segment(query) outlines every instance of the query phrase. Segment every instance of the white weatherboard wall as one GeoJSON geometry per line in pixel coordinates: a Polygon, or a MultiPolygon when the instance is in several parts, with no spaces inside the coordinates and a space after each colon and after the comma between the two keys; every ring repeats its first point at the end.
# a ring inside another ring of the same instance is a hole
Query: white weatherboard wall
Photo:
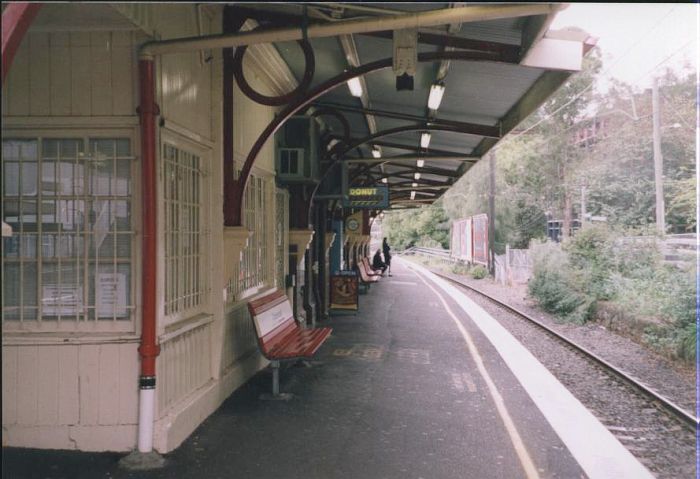
{"type": "MultiPolygon", "coordinates": [[[[46,335],[29,332],[3,333],[2,358],[3,445],[11,446],[94,451],[110,450],[125,451],[132,449],[136,441],[138,401],[138,322],[135,330],[127,335],[91,337],[84,333],[46,335]]],[[[147,37],[137,31],[96,31],[29,31],[20,46],[3,89],[3,134],[6,127],[30,132],[37,128],[64,130],[75,124],[111,125],[136,129],[136,45],[147,37]]]]}
{"type": "MultiPolygon", "coordinates": [[[[221,120],[222,52],[213,50],[210,62],[199,52],[157,58],[157,98],[165,124],[159,130],[159,153],[161,134],[184,139],[206,151],[209,190],[203,207],[208,209],[209,232],[206,247],[210,254],[205,272],[209,293],[203,311],[173,323],[164,318],[163,293],[164,260],[159,257],[158,314],[157,332],[162,354],[157,359],[155,449],[163,453],[173,450],[239,386],[267,363],[257,351],[254,332],[245,303],[224,304],[220,295],[223,287],[223,197],[221,120]]],[[[118,336],[81,334],[44,336],[28,333],[3,334],[2,362],[3,384],[3,445],[40,448],[127,451],[136,447],[137,434],[140,319],[136,320],[133,333],[118,336]]],[[[19,50],[3,90],[2,119],[23,130],[61,128],[79,121],[119,124],[124,121],[139,134],[135,112],[138,102],[138,46],[153,34],[163,39],[221,32],[221,6],[208,6],[198,14],[195,4],[123,4],[113,9],[134,24],[134,30],[107,31],[98,24],[95,31],[52,31],[44,25],[40,32],[30,31],[19,50]]],[[[274,118],[275,109],[255,104],[234,88],[234,149],[238,169],[262,130],[274,118]]],[[[259,65],[264,63],[255,57],[271,50],[251,49],[245,57],[246,77],[262,94],[278,94],[278,86],[259,65]]],[[[257,176],[271,178],[274,174],[273,143],[267,142],[252,170],[257,176]]],[[[133,271],[137,299],[140,261],[137,257],[133,271]]],[[[134,150],[139,162],[139,144],[135,136],[134,150]]],[[[274,215],[274,201],[270,201],[270,215],[274,215]]],[[[138,214],[133,222],[140,231],[138,214]]],[[[82,4],[81,9],[94,8],[89,4],[82,4]]],[[[137,231],[135,244],[142,239],[137,231]]],[[[138,192],[134,204],[141,202],[138,192]]],[[[159,205],[164,196],[159,190],[159,205]]]]}

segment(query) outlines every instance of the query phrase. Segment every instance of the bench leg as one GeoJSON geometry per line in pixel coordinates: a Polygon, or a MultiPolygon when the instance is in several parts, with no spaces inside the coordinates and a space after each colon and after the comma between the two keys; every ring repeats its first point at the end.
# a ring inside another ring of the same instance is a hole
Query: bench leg
{"type": "Polygon", "coordinates": [[[274,396],[279,396],[279,365],[280,367],[279,361],[272,361],[271,364],[273,376],[272,377],[272,390],[274,396]]]}
{"type": "Polygon", "coordinates": [[[276,360],[270,361],[270,366],[272,370],[272,394],[266,393],[261,395],[260,398],[262,400],[287,400],[291,399],[294,395],[287,393],[280,393],[279,383],[279,379],[280,361],[276,360]]]}

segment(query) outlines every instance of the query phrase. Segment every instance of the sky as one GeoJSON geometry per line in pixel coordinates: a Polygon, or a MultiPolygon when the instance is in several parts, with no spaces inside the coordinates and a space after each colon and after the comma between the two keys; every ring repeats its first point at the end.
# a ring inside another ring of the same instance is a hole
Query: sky
{"type": "MultiPolygon", "coordinates": [[[[614,77],[641,89],[650,88],[652,79],[655,75],[660,76],[667,65],[679,72],[684,63],[691,65],[693,71],[697,72],[700,49],[698,42],[700,35],[700,4],[658,3],[637,4],[631,3],[572,3],[564,10],[559,12],[550,28],[555,30],[571,26],[579,27],[598,39],[598,45],[602,52],[604,77],[614,77]]],[[[602,93],[608,88],[603,78],[599,83],[599,89],[602,93]]]]}

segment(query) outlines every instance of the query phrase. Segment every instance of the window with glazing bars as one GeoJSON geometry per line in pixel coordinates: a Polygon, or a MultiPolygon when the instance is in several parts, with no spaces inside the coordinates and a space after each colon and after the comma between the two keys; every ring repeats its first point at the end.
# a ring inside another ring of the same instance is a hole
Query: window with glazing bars
{"type": "Polygon", "coordinates": [[[274,281],[272,266],[274,245],[271,241],[273,229],[274,212],[270,209],[274,204],[271,198],[272,185],[270,180],[251,174],[247,183],[244,196],[243,213],[245,227],[252,233],[247,246],[244,250],[235,278],[230,281],[227,295],[231,302],[247,291],[266,285],[272,285],[274,281]]]}
{"type": "Polygon", "coordinates": [[[200,156],[167,143],[163,144],[163,155],[164,237],[165,269],[164,285],[165,289],[165,315],[171,315],[192,310],[202,305],[206,291],[206,276],[203,272],[203,231],[202,190],[203,171],[200,156]]]}
{"type": "Polygon", "coordinates": [[[12,237],[3,237],[2,272],[2,296],[3,328],[7,330],[78,330],[83,325],[92,329],[124,331],[133,328],[134,307],[132,285],[133,246],[134,234],[132,225],[133,189],[133,161],[131,138],[76,138],[38,138],[4,139],[2,157],[2,218],[13,230],[12,237]]]}

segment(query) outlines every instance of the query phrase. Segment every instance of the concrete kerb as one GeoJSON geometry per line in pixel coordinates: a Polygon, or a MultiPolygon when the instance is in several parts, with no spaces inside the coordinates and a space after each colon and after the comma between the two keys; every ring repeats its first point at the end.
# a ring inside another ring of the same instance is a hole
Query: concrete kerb
{"type": "Polygon", "coordinates": [[[157,452],[153,451],[146,453],[136,450],[119,460],[119,466],[124,469],[132,471],[139,471],[159,469],[165,466],[166,460],[157,452]]]}

